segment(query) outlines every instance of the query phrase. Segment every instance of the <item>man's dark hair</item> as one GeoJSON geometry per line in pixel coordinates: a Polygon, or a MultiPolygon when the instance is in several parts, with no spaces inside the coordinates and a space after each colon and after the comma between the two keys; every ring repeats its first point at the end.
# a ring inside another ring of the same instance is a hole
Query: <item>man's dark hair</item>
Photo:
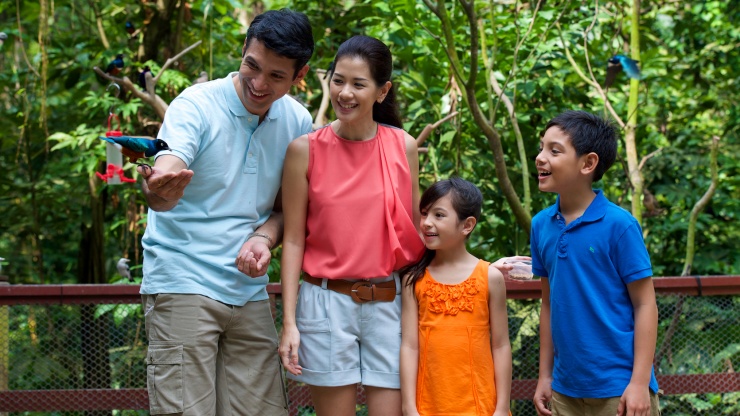
{"type": "Polygon", "coordinates": [[[594,171],[593,180],[595,182],[601,179],[603,175],[612,165],[616,158],[619,135],[619,131],[613,123],[591,113],[581,111],[569,110],[555,117],[547,124],[545,131],[552,127],[557,127],[568,136],[578,156],[593,152],[598,155],[599,161],[594,171]]]}
{"type": "Polygon", "coordinates": [[[314,42],[311,25],[305,14],[286,9],[268,11],[256,16],[248,29],[246,39],[247,49],[253,39],[259,40],[269,49],[279,55],[295,60],[295,68],[294,77],[297,76],[299,70],[305,66],[313,54],[314,48],[314,42]]]}

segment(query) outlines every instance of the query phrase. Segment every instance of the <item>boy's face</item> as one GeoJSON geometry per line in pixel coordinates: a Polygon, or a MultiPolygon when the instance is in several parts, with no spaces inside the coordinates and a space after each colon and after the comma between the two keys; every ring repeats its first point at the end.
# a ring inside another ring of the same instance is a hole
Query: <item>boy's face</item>
{"type": "Polygon", "coordinates": [[[590,186],[590,174],[584,174],[583,168],[587,165],[587,155],[578,156],[569,136],[558,127],[554,126],[546,131],[540,142],[540,151],[536,158],[536,165],[538,173],[539,189],[545,192],[563,193],[575,187],[582,186],[586,180],[590,186]]]}
{"type": "Polygon", "coordinates": [[[299,84],[308,71],[308,66],[304,66],[295,77],[295,60],[279,55],[266,47],[262,42],[256,39],[252,39],[247,48],[246,39],[243,48],[243,57],[239,71],[237,88],[241,101],[249,112],[263,118],[273,102],[281,98],[290,90],[291,86],[299,84]]]}

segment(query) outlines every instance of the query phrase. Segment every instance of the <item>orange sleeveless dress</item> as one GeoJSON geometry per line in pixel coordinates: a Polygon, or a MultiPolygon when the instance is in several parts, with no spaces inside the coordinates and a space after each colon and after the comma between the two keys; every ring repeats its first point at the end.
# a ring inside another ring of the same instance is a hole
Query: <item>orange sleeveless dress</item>
{"type": "Polygon", "coordinates": [[[421,416],[466,415],[492,415],[495,410],[496,400],[488,302],[488,268],[490,263],[480,260],[469,278],[457,285],[448,285],[436,282],[428,270],[415,286],[415,293],[419,308],[419,358],[416,399],[417,408],[421,416]]]}

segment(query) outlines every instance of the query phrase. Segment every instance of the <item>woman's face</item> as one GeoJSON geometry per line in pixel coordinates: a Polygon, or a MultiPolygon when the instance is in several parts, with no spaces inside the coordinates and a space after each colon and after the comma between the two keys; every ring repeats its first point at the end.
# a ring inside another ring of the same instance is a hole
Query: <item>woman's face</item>
{"type": "Polygon", "coordinates": [[[391,82],[387,83],[381,87],[377,86],[373,78],[367,61],[359,57],[352,57],[348,56],[339,59],[336,63],[330,84],[330,98],[337,118],[343,122],[352,122],[372,120],[372,113],[374,103],[383,101],[390,88],[391,82]]]}

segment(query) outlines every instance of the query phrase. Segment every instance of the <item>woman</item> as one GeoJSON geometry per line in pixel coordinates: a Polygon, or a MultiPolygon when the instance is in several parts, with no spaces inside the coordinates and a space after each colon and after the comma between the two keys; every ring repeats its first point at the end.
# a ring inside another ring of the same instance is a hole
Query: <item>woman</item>
{"type": "Polygon", "coordinates": [[[283,331],[279,352],[289,377],[309,385],[317,415],[355,415],[356,383],[363,383],[370,415],[401,415],[401,404],[399,371],[401,287],[397,270],[418,260],[425,249],[415,225],[419,224],[418,201],[418,154],[414,139],[402,129],[391,81],[392,61],[390,50],[381,42],[368,36],[355,36],[340,46],[330,72],[330,96],[337,120],[322,128],[296,139],[288,148],[284,168],[282,187],[285,228],[281,268],[284,303],[283,331]],[[302,270],[304,282],[298,294],[298,282],[302,270]]]}

